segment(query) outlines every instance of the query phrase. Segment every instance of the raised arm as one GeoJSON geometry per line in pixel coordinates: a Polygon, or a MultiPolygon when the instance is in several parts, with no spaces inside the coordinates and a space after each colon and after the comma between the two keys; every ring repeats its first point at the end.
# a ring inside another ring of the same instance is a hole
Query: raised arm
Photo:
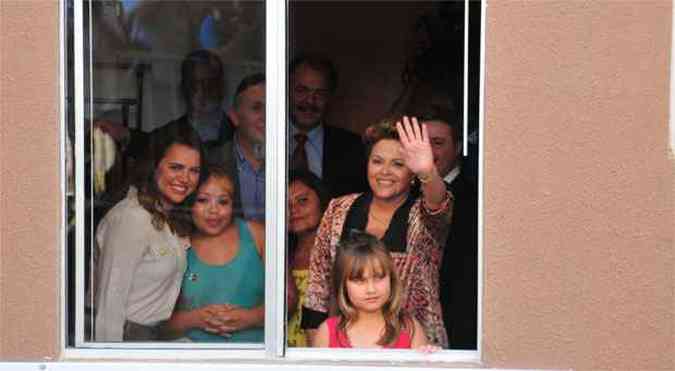
{"type": "Polygon", "coordinates": [[[406,165],[417,177],[421,184],[425,204],[432,210],[440,209],[446,197],[446,189],[442,179],[438,173],[433,160],[433,155],[426,127],[425,125],[419,124],[416,118],[409,119],[408,117],[404,116],[402,121],[396,123],[397,130],[400,138],[402,149],[402,154],[406,165]]]}

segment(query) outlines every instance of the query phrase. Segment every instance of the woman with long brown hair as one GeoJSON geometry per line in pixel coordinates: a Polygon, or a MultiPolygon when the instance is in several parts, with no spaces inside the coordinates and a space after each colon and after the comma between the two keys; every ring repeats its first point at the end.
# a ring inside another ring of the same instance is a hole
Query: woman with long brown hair
{"type": "Polygon", "coordinates": [[[95,324],[95,339],[101,342],[158,340],[160,325],[170,317],[180,290],[181,281],[186,263],[185,252],[190,225],[183,203],[196,189],[200,182],[203,155],[199,137],[188,127],[171,127],[154,134],[133,186],[129,187],[126,197],[109,211],[98,226],[96,234],[96,252],[98,264],[96,273],[95,324]]]}

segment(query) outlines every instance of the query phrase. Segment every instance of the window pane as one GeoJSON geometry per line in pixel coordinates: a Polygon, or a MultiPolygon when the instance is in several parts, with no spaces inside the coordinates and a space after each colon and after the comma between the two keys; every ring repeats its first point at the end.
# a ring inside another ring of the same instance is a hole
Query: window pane
{"type": "MultiPolygon", "coordinates": [[[[70,300],[70,333],[84,332],[83,342],[108,342],[183,341],[242,345],[263,343],[265,280],[264,248],[265,196],[265,3],[261,1],[171,1],[127,0],[119,1],[84,1],[84,132],[70,131],[69,139],[84,135],[83,148],[77,148],[75,160],[84,162],[84,178],[74,183],[85,197],[83,222],[75,227],[84,229],[84,249],[76,255],[75,236],[69,237],[69,262],[81,259],[84,268],[69,278],[70,297],[84,296],[84,320],[76,321],[80,313],[70,300]],[[86,283],[79,287],[74,284],[79,280],[86,283]]],[[[70,101],[77,92],[69,91],[70,101]]]]}
{"type": "Polygon", "coordinates": [[[403,345],[412,348],[426,341],[451,349],[476,349],[477,321],[477,220],[478,92],[480,49],[480,1],[471,2],[469,47],[468,96],[469,157],[461,157],[464,101],[464,55],[465,3],[461,1],[290,1],[289,136],[289,270],[300,293],[300,302],[288,324],[288,346],[306,348],[312,335],[320,346],[346,346],[403,345]],[[405,115],[417,117],[427,128],[430,140],[426,143],[413,130],[409,133],[421,149],[403,148],[394,124],[405,115]],[[352,231],[361,230],[375,237],[370,238],[352,231]],[[382,246],[387,253],[377,253],[382,246]]]}

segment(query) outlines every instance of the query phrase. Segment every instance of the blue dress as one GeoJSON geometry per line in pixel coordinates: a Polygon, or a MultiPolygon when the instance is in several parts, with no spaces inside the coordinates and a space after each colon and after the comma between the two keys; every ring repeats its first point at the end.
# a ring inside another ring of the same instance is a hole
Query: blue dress
{"type": "MultiPolygon", "coordinates": [[[[239,228],[240,248],[235,257],[229,262],[223,265],[213,265],[202,262],[192,248],[187,251],[187,268],[183,278],[181,296],[178,307],[182,310],[191,310],[211,304],[231,304],[249,309],[264,304],[264,268],[263,263],[250,232],[245,221],[237,218],[235,222],[239,228]]],[[[221,342],[262,343],[264,339],[264,331],[262,327],[255,327],[232,333],[230,338],[225,338],[205,331],[201,329],[189,329],[185,335],[191,340],[197,342],[221,342]]]]}

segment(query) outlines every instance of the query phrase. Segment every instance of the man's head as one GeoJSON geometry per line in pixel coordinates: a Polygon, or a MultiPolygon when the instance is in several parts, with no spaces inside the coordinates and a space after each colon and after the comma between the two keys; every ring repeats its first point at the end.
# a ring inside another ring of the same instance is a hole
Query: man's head
{"type": "Polygon", "coordinates": [[[237,132],[238,140],[243,144],[247,146],[251,146],[264,143],[265,133],[265,76],[260,73],[245,77],[240,83],[235,93],[233,107],[227,114],[237,132]]]}
{"type": "Polygon", "coordinates": [[[337,72],[333,64],[329,60],[316,56],[304,55],[296,58],[291,62],[289,70],[290,86],[290,97],[289,101],[291,117],[296,128],[304,133],[320,125],[325,116],[329,102],[336,88],[337,82],[337,72]]]}
{"type": "Polygon", "coordinates": [[[224,96],[224,72],[222,63],[219,57],[215,54],[207,50],[198,50],[189,54],[183,61],[181,67],[181,89],[190,115],[198,117],[220,110],[224,96]]]}
{"type": "Polygon", "coordinates": [[[434,105],[418,114],[418,118],[422,123],[426,125],[432,149],[435,164],[439,174],[444,177],[456,166],[459,160],[461,151],[461,142],[457,125],[459,118],[439,106],[434,105]]]}

